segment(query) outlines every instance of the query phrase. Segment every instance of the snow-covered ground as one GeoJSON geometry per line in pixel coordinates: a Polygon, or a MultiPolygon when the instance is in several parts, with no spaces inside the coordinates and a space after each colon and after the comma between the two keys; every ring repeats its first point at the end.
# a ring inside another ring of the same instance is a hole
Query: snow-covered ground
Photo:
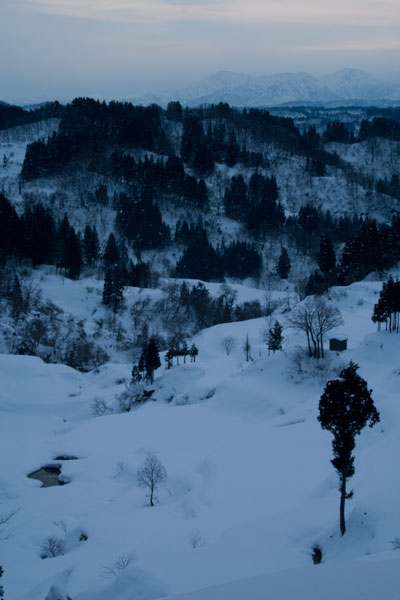
{"type": "MultiPolygon", "coordinates": [[[[291,357],[297,345],[304,343],[303,335],[286,327],[287,312],[275,315],[284,326],[284,350],[269,357],[262,335],[269,321],[262,319],[219,325],[201,332],[194,340],[200,351],[196,362],[157,370],[153,400],[130,412],[94,416],[92,408],[96,398],[114,408],[130,376],[131,364],[113,361],[85,375],[63,365],[47,365],[36,357],[0,355],[0,437],[2,444],[0,475],[0,516],[16,513],[0,527],[0,547],[6,597],[18,600],[44,600],[51,588],[76,600],[146,600],[167,597],[191,600],[281,598],[358,598],[369,600],[398,598],[398,571],[400,555],[391,541],[400,537],[400,483],[393,458],[398,454],[400,415],[398,396],[400,370],[399,335],[376,331],[370,317],[382,283],[370,281],[331,291],[331,301],[340,308],[344,323],[337,332],[349,338],[349,351],[331,357],[325,374],[295,373],[291,357]],[[316,419],[325,377],[331,377],[351,359],[360,364],[360,375],[367,379],[382,420],[377,427],[363,431],[356,444],[356,473],[349,484],[355,496],[346,503],[348,530],[341,538],[338,525],[339,498],[336,474],[331,464],[331,434],[322,431],[316,419]],[[149,508],[145,490],[137,485],[136,474],[148,451],[155,452],[167,470],[168,480],[156,490],[157,504],[149,508]],[[33,471],[50,464],[60,464],[65,486],[41,488],[39,482],[26,477],[33,471]],[[66,553],[50,558],[41,558],[53,537],[66,553]],[[311,556],[314,545],[322,547],[324,564],[313,566],[311,556]],[[222,345],[227,336],[237,341],[229,356],[222,345]],[[243,347],[248,334],[252,360],[246,363],[243,347]],[[75,460],[56,458],[74,456],[75,460]]],[[[42,273],[46,293],[66,310],[89,316],[99,299],[87,290],[87,282],[63,282],[42,273]]],[[[237,290],[244,300],[252,296],[252,291],[237,290]]]]}

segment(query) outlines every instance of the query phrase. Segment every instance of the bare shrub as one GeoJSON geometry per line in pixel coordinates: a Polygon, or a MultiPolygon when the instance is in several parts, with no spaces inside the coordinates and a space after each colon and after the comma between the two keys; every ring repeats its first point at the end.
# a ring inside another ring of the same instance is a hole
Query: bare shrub
{"type": "Polygon", "coordinates": [[[189,541],[191,546],[195,549],[204,544],[203,539],[199,531],[195,530],[196,531],[192,531],[189,535],[189,541]]]}
{"type": "Polygon", "coordinates": [[[65,535],[67,532],[67,526],[64,520],[60,519],[60,520],[51,522],[54,523],[52,524],[62,530],[65,535]]]}
{"type": "Polygon", "coordinates": [[[107,404],[103,399],[96,397],[92,400],[92,401],[90,405],[89,414],[96,416],[102,416],[107,413],[111,411],[110,410],[107,404]]]}
{"type": "Polygon", "coordinates": [[[66,553],[65,543],[62,539],[55,537],[49,537],[42,543],[41,548],[41,555],[40,555],[42,559],[55,557],[63,555],[66,553]]]}
{"type": "Polygon", "coordinates": [[[305,378],[316,379],[319,383],[323,384],[331,377],[337,375],[344,365],[336,363],[332,360],[330,355],[326,356],[317,360],[309,356],[307,351],[304,348],[297,346],[289,358],[289,376],[293,376],[294,373],[303,379],[305,378]]]}
{"type": "MultiPolygon", "coordinates": [[[[6,514],[0,514],[0,527],[3,525],[7,524],[13,516],[14,516],[20,511],[20,507],[18,508],[13,510],[6,514]]],[[[11,534],[5,533],[5,532],[1,527],[0,529],[0,540],[4,540],[9,538],[11,534]]]]}
{"type": "Polygon", "coordinates": [[[118,576],[124,570],[134,561],[136,557],[134,552],[129,552],[127,553],[123,553],[119,555],[117,559],[113,564],[106,566],[102,567],[102,573],[103,577],[109,578],[118,576]]]}
{"type": "Polygon", "coordinates": [[[118,461],[116,467],[114,478],[116,478],[121,475],[125,471],[126,467],[126,463],[125,463],[122,461],[118,461]]]}

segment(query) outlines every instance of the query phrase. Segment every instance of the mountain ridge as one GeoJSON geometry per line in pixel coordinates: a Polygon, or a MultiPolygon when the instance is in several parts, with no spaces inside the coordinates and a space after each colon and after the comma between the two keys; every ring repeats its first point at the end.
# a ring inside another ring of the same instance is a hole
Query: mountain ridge
{"type": "Polygon", "coordinates": [[[224,102],[242,107],[249,106],[275,106],[300,103],[319,103],[329,105],[339,105],[351,103],[391,105],[400,103],[400,84],[382,81],[359,69],[346,68],[333,73],[318,77],[302,72],[255,76],[229,71],[221,71],[213,73],[199,81],[179,90],[161,92],[157,94],[149,93],[140,98],[130,99],[141,104],[155,103],[164,105],[173,100],[179,100],[183,105],[194,106],[224,102]]]}

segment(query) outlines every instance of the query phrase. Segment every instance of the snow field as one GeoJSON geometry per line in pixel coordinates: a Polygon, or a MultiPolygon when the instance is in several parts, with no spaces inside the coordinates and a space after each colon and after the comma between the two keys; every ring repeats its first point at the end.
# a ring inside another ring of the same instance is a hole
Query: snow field
{"type": "MultiPolygon", "coordinates": [[[[108,363],[96,371],[84,375],[62,365],[46,365],[37,358],[0,355],[0,436],[7,451],[1,454],[0,514],[18,511],[3,527],[2,558],[7,596],[20,599],[43,600],[53,584],[60,586],[75,600],[153,598],[188,594],[187,599],[257,597],[268,589],[272,597],[291,598],[295,589],[304,590],[304,597],[314,598],[325,581],[330,597],[352,597],[356,589],[368,600],[376,599],[377,579],[387,598],[394,598],[394,573],[399,564],[390,541],[398,536],[400,485],[392,466],[398,450],[400,411],[397,400],[399,370],[398,335],[376,332],[370,316],[381,286],[380,282],[365,282],[333,290],[331,296],[342,312],[344,323],[339,332],[349,337],[349,350],[332,358],[332,368],[355,359],[373,392],[382,422],[372,430],[366,429],[356,441],[356,473],[349,486],[356,494],[346,505],[348,531],[342,539],[338,530],[339,499],[336,474],[331,466],[331,435],[321,430],[316,418],[323,382],[291,373],[290,355],[297,344],[305,344],[302,335],[285,327],[284,351],[268,356],[261,334],[267,319],[219,325],[201,332],[195,339],[200,354],[196,362],[157,371],[154,396],[156,400],[128,413],[96,417],[89,413],[93,397],[103,398],[111,407],[125,386],[119,381],[130,376],[130,364],[108,363]],[[136,485],[136,472],[149,450],[155,452],[168,471],[168,482],[155,492],[158,500],[154,509],[147,506],[146,491],[136,485]],[[62,475],[69,485],[42,489],[39,482],[25,476],[45,464],[62,464],[62,475]],[[50,536],[63,540],[66,554],[42,560],[41,548],[50,536]],[[114,578],[105,577],[121,555],[133,558],[127,568],[114,578]],[[324,564],[314,568],[310,555],[314,544],[322,546],[324,564]],[[229,335],[238,341],[228,357],[222,346],[222,340],[229,335]],[[253,361],[246,363],[242,348],[248,334],[253,361]],[[328,584],[339,577],[350,584],[348,588],[328,584]],[[74,455],[78,460],[54,460],[59,455],[74,455]],[[78,541],[82,532],[88,541],[78,541]]],[[[70,311],[92,311],[82,283],[66,281],[58,287],[49,276],[47,290],[58,302],[63,294],[70,311]]],[[[285,325],[285,314],[275,316],[285,325]]]]}

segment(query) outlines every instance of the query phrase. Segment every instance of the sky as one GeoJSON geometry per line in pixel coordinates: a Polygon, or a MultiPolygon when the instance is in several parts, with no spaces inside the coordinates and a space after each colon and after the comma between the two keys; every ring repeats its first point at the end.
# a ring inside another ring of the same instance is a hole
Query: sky
{"type": "Polygon", "coordinates": [[[148,92],[181,88],[214,72],[226,70],[258,75],[304,71],[318,76],[347,67],[363,69],[382,79],[400,82],[400,0],[0,0],[0,99],[70,97],[85,95],[108,98],[133,98],[148,92]]]}

